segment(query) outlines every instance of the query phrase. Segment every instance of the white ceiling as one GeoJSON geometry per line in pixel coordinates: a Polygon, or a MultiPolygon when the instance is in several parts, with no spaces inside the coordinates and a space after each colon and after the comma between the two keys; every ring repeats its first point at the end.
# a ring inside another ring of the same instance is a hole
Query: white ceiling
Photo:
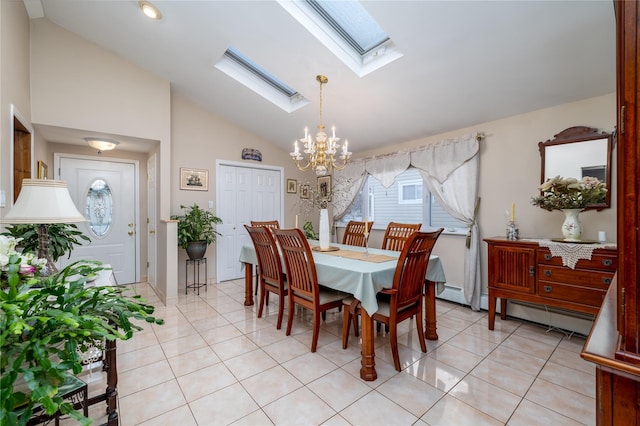
{"type": "MultiPolygon", "coordinates": [[[[163,21],[152,21],[142,15],[135,1],[44,0],[44,17],[55,23],[170,81],[173,91],[189,98],[206,109],[290,151],[294,139],[302,137],[304,125],[314,130],[319,120],[317,73],[326,75],[330,81],[324,88],[324,125],[336,125],[338,136],[349,139],[349,148],[355,152],[432,135],[551,106],[615,92],[615,37],[613,4],[609,1],[366,1],[362,4],[390,36],[404,57],[362,78],[358,77],[274,1],[154,1],[163,13],[163,21]],[[231,44],[311,101],[307,106],[293,113],[285,112],[213,67],[231,44]]],[[[32,17],[34,0],[24,0],[32,17]]],[[[61,131],[56,142],[65,142],[61,131]]]]}

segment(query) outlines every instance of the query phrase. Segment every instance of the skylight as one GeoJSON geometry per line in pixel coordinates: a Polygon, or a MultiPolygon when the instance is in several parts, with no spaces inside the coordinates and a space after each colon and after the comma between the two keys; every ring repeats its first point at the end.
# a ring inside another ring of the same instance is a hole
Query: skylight
{"type": "Polygon", "coordinates": [[[309,103],[302,95],[233,47],[229,47],[225,52],[222,58],[215,65],[215,67],[242,84],[255,92],[287,112],[292,112],[309,103]]]}
{"type": "Polygon", "coordinates": [[[391,39],[360,3],[355,0],[306,0],[300,1],[278,0],[279,4],[355,73],[361,77],[395,60],[402,56],[391,39]]]}
{"type": "Polygon", "coordinates": [[[360,4],[358,1],[336,1],[314,0],[305,0],[344,40],[362,55],[385,43],[389,38],[385,32],[360,4]]]}

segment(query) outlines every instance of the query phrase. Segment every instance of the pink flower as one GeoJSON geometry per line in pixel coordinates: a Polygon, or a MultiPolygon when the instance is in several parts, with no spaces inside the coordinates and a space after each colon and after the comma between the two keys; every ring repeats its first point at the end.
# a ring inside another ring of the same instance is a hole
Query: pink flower
{"type": "Polygon", "coordinates": [[[22,275],[33,275],[36,271],[36,267],[32,265],[25,264],[21,264],[19,270],[19,274],[22,275]]]}

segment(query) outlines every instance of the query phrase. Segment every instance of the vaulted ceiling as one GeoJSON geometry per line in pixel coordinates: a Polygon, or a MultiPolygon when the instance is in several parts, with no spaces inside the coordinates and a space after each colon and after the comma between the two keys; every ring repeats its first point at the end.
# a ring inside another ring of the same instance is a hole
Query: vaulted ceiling
{"type": "Polygon", "coordinates": [[[319,121],[318,84],[315,79],[316,74],[325,74],[330,80],[323,90],[324,123],[328,126],[335,125],[338,136],[349,139],[349,148],[355,152],[436,134],[534,110],[615,92],[615,37],[613,4],[606,1],[363,1],[363,6],[389,35],[403,57],[361,78],[354,73],[275,1],[155,1],[164,16],[160,21],[149,20],[140,12],[137,1],[25,0],[30,16],[37,17],[40,4],[45,18],[85,38],[170,81],[173,91],[189,98],[206,109],[270,141],[286,150],[291,150],[294,139],[302,137],[305,125],[314,131],[319,121]],[[302,94],[311,103],[297,111],[287,113],[213,67],[230,45],[236,48],[302,94]]]}

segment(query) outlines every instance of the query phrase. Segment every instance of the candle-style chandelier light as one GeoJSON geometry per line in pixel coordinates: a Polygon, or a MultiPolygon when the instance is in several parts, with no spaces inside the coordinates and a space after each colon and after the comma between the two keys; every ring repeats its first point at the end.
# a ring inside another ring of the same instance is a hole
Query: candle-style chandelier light
{"type": "Polygon", "coordinates": [[[305,126],[305,137],[298,140],[304,144],[303,154],[307,154],[307,164],[303,166],[299,162],[305,158],[299,150],[298,141],[294,141],[294,152],[289,153],[294,160],[299,170],[306,170],[310,168],[315,171],[316,175],[321,176],[325,175],[334,168],[340,170],[344,169],[352,153],[348,151],[348,142],[346,139],[339,156],[343,163],[336,164],[334,157],[341,145],[337,143],[340,139],[335,136],[335,125],[332,129],[332,136],[328,137],[324,130],[322,108],[322,86],[328,82],[327,76],[319,75],[315,78],[320,84],[320,123],[314,140],[305,126]]]}

